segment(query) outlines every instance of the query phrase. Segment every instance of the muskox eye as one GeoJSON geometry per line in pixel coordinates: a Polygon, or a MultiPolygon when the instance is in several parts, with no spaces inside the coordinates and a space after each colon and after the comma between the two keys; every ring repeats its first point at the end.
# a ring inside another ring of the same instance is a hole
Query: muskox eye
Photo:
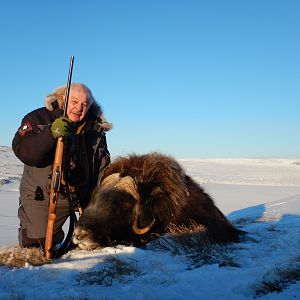
{"type": "Polygon", "coordinates": [[[133,205],[132,201],[123,201],[120,206],[121,206],[121,209],[125,211],[131,210],[133,206],[133,205]]]}

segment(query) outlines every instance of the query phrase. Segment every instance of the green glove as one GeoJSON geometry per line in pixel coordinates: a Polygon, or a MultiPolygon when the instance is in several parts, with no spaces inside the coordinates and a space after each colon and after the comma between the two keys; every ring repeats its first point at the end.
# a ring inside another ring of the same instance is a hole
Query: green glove
{"type": "Polygon", "coordinates": [[[52,123],[51,128],[51,132],[53,136],[55,139],[59,137],[65,137],[69,136],[73,134],[72,123],[72,121],[66,117],[62,117],[58,118],[52,123]]]}

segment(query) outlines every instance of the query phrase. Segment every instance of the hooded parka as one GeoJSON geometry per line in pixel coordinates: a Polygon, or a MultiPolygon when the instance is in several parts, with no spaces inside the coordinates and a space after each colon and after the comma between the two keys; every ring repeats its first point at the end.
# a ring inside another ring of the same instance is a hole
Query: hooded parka
{"type": "MultiPolygon", "coordinates": [[[[50,97],[46,97],[46,107],[34,110],[25,116],[12,142],[12,147],[15,154],[24,164],[24,168],[20,186],[20,204],[18,214],[20,220],[19,237],[19,243],[23,246],[43,246],[47,227],[50,189],[52,166],[55,154],[56,142],[51,133],[51,124],[56,118],[61,117],[63,113],[61,100],[50,97]]],[[[97,103],[93,102],[85,118],[74,127],[76,134],[65,140],[67,155],[64,171],[67,175],[71,190],[72,200],[80,203],[83,208],[87,205],[91,192],[100,181],[103,172],[110,162],[110,156],[107,146],[105,132],[111,129],[111,125],[104,118],[101,108],[97,103]]],[[[64,187],[62,186],[56,210],[56,219],[54,231],[54,243],[60,242],[64,236],[62,227],[69,215],[69,206],[64,187]]]]}

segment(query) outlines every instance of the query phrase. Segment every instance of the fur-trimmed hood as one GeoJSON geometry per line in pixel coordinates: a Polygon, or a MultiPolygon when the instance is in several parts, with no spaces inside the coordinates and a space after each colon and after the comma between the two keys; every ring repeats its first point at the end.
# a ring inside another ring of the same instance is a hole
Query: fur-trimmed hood
{"type": "MultiPolygon", "coordinates": [[[[112,129],[113,125],[107,121],[104,115],[103,114],[101,106],[94,100],[90,108],[89,109],[89,113],[96,117],[100,120],[100,126],[106,131],[108,131],[112,129]]],[[[52,94],[49,94],[45,99],[45,107],[50,111],[52,111],[58,108],[62,110],[64,109],[64,100],[52,94]]]]}

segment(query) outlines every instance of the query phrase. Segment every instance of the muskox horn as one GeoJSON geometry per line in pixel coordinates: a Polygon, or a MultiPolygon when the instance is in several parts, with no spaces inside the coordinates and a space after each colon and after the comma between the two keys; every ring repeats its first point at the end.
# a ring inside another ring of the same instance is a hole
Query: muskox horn
{"type": "Polygon", "coordinates": [[[120,174],[118,173],[114,173],[110,175],[104,179],[101,183],[101,187],[115,187],[117,183],[121,180],[120,174]]]}
{"type": "Polygon", "coordinates": [[[139,199],[139,194],[138,196],[137,188],[136,184],[134,180],[131,176],[126,176],[122,178],[115,184],[115,188],[125,191],[130,194],[137,200],[139,199]]]}
{"type": "Polygon", "coordinates": [[[133,223],[132,228],[132,229],[135,234],[142,235],[148,232],[153,226],[155,222],[155,217],[152,221],[151,224],[145,227],[141,228],[139,228],[138,223],[140,212],[141,211],[139,202],[138,202],[135,207],[135,214],[133,223]]]}
{"type": "Polygon", "coordinates": [[[125,176],[127,177],[122,178],[116,185],[115,187],[123,190],[129,193],[135,198],[137,202],[134,209],[134,219],[132,227],[133,232],[139,235],[145,234],[146,233],[153,227],[155,220],[156,219],[153,220],[151,224],[143,228],[139,228],[138,225],[139,216],[141,211],[140,198],[138,193],[136,184],[133,178],[129,176],[125,176]]]}
{"type": "Polygon", "coordinates": [[[133,178],[129,176],[122,177],[121,178],[119,173],[113,173],[104,179],[101,184],[101,187],[114,187],[114,188],[128,192],[130,194],[136,199],[138,198],[138,195],[136,186],[135,182],[133,178]]]}
{"type": "Polygon", "coordinates": [[[134,219],[132,227],[132,229],[135,234],[142,235],[148,232],[153,226],[155,222],[155,217],[152,221],[151,224],[145,227],[141,228],[138,226],[139,220],[139,216],[141,211],[140,198],[137,192],[137,198],[134,198],[138,201],[137,202],[134,209],[134,219]]]}

